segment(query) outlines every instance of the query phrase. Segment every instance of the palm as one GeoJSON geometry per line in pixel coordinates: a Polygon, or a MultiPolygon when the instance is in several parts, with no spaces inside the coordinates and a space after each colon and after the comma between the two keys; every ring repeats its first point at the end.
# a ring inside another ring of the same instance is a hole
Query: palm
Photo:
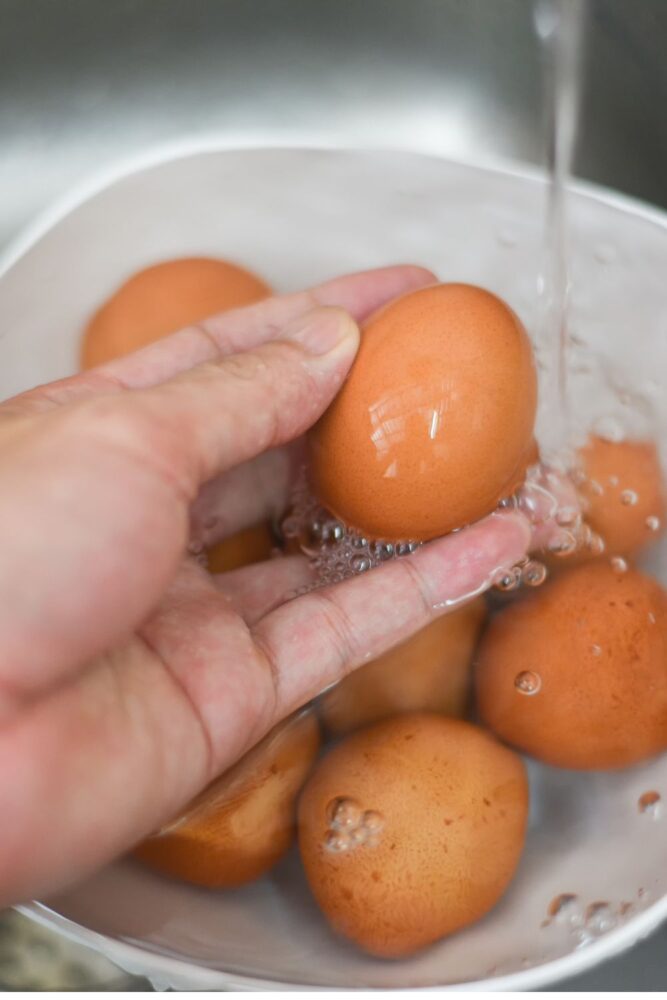
{"type": "MultiPolygon", "coordinates": [[[[293,442],[324,411],[353,357],[354,346],[312,366],[285,330],[312,305],[338,303],[359,319],[387,299],[430,278],[416,269],[390,269],[329,283],[314,293],[275,300],[218,318],[95,371],[5,403],[0,429],[0,528],[4,556],[0,579],[0,802],[3,815],[13,817],[0,831],[0,903],[53,889],[125,849],[157,827],[284,716],[350,670],[421,627],[446,604],[475,590],[496,570],[523,555],[529,529],[517,516],[494,517],[359,578],[290,599],[312,572],[303,556],[286,556],[213,578],[185,553],[190,533],[207,545],[282,508],[294,466],[293,442]]],[[[341,317],[312,313],[321,328],[341,317]]]]}

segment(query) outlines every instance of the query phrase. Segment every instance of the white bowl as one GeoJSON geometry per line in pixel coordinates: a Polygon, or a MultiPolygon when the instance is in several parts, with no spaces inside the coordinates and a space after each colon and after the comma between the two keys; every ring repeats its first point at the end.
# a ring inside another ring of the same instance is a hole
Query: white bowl
{"type": "MultiPolygon", "coordinates": [[[[219,147],[164,152],[94,186],[51,213],[9,251],[0,270],[0,394],[4,396],[75,370],[80,331],[91,311],[127,274],[157,259],[190,254],[218,255],[247,263],[280,290],[295,289],[343,271],[398,261],[415,261],[430,266],[444,278],[484,284],[510,300],[531,330],[540,332],[536,282],[541,251],[544,183],[536,174],[453,163],[409,153],[279,149],[234,151],[219,147]]],[[[127,970],[147,975],[156,985],[180,988],[445,987],[530,989],[583,970],[631,945],[658,925],[667,912],[667,841],[661,821],[637,810],[639,795],[653,789],[667,796],[667,758],[622,772],[575,774],[531,765],[532,817],[527,846],[517,877],[502,901],[485,921],[400,964],[373,960],[333,938],[309,896],[294,855],[262,882],[234,892],[208,892],[165,880],[130,862],[119,862],[46,903],[26,906],[23,911],[98,949],[127,970]],[[577,894],[567,920],[545,922],[550,901],[563,892],[577,894]],[[606,902],[584,926],[586,908],[606,902]]],[[[661,377],[667,348],[667,231],[664,217],[652,209],[594,188],[579,186],[570,201],[573,230],[573,329],[607,359],[604,381],[597,366],[574,377],[576,412],[606,417],[619,407],[618,390],[643,397],[642,420],[650,403],[658,431],[666,425],[661,377]]]]}

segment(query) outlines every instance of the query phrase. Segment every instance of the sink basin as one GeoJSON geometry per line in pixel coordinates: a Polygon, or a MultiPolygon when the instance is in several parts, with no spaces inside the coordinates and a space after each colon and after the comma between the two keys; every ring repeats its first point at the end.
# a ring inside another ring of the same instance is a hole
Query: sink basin
{"type": "MultiPolygon", "coordinates": [[[[544,161],[539,59],[529,0],[317,0],[114,0],[113,4],[94,0],[0,0],[0,178],[3,194],[0,216],[0,245],[65,189],[113,160],[179,138],[216,134],[235,146],[291,144],[402,148],[473,160],[508,159],[544,161]]],[[[662,0],[591,0],[586,4],[587,50],[584,75],[583,126],[575,167],[576,174],[667,207],[667,75],[664,71],[664,39],[667,35],[667,7],[662,0]]]]}

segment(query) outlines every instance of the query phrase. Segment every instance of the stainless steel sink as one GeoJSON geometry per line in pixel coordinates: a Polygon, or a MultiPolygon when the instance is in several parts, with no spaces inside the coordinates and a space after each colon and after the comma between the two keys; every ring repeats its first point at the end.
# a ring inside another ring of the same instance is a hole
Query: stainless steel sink
{"type": "MultiPolygon", "coordinates": [[[[111,0],[0,0],[0,247],[48,203],[89,174],[132,153],[184,137],[222,135],[231,145],[321,143],[333,145],[403,147],[471,159],[514,158],[540,163],[544,160],[539,54],[528,0],[111,0]]],[[[659,0],[588,0],[582,124],[574,171],[581,176],[667,207],[667,1],[659,0]]],[[[663,932],[635,952],[572,982],[571,989],[664,988],[667,972],[663,958],[667,936],[663,932]]]]}
{"type": "MultiPolygon", "coordinates": [[[[539,55],[533,32],[531,0],[176,0],[0,0],[0,244],[59,193],[97,168],[134,151],[187,135],[222,133],[237,144],[295,141],[419,148],[465,158],[512,157],[541,162],[544,146],[540,105],[539,55]]],[[[580,175],[667,206],[667,74],[663,57],[667,34],[667,2],[659,0],[587,0],[588,43],[584,78],[583,125],[575,169],[580,175]]]]}

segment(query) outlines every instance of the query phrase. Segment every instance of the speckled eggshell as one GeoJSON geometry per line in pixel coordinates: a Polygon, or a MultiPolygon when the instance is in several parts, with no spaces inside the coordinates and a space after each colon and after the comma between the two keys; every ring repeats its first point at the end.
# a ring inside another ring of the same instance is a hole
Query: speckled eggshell
{"type": "Polygon", "coordinates": [[[366,322],[357,359],[342,390],[309,436],[311,481],[317,496],[340,520],[374,538],[424,540],[440,536],[486,515],[521,483],[532,451],[537,387],[530,341],[518,317],[502,300],[484,289],[464,284],[442,284],[414,291],[390,303],[366,322]]]}
{"type": "Polygon", "coordinates": [[[413,713],[394,717],[347,737],[320,762],[304,788],[299,804],[299,843],[303,864],[312,892],[333,929],[373,955],[385,957],[407,956],[479,919],[499,900],[514,874],[524,843],[528,804],[528,787],[522,759],[495,741],[489,733],[469,723],[432,714],[413,713]]]}
{"type": "Polygon", "coordinates": [[[548,764],[573,769],[610,769],[634,764],[667,749],[667,594],[655,580],[633,569],[618,573],[605,559],[567,571],[519,602],[509,606],[492,619],[478,647],[476,677],[477,704],[480,717],[502,739],[548,764]]]}
{"type": "Polygon", "coordinates": [[[659,458],[654,444],[649,441],[627,441],[614,442],[594,436],[579,453],[583,470],[587,477],[580,490],[583,501],[586,522],[604,539],[607,554],[630,555],[654,541],[663,529],[665,518],[665,497],[659,458]]]}

